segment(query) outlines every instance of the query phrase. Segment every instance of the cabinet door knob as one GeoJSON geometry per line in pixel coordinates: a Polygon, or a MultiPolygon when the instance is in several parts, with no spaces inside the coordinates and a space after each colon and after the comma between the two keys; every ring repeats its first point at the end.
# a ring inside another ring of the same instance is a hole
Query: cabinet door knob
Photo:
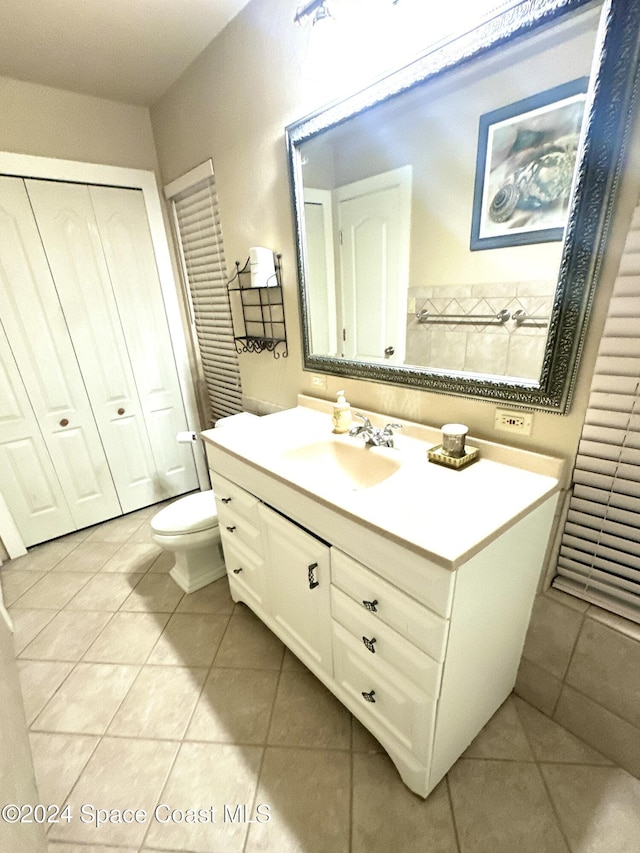
{"type": "Polygon", "coordinates": [[[362,692],[362,695],[365,700],[366,701],[370,703],[375,703],[376,699],[374,698],[375,692],[375,690],[371,690],[370,692],[362,692]]]}
{"type": "Polygon", "coordinates": [[[221,502],[226,505],[227,504],[231,502],[232,498],[231,497],[227,497],[225,498],[221,498],[221,502]]]}
{"type": "Polygon", "coordinates": [[[309,589],[312,590],[319,586],[319,582],[315,578],[315,570],[318,566],[318,563],[313,563],[308,566],[308,575],[309,589]]]}
{"type": "Polygon", "coordinates": [[[242,567],[238,567],[240,568],[233,569],[233,573],[237,575],[243,571],[243,569],[242,567]]]}
{"type": "Polygon", "coordinates": [[[377,641],[375,637],[370,639],[364,636],[363,635],[362,640],[367,649],[372,653],[375,653],[375,644],[377,641]]]}
{"type": "Polygon", "coordinates": [[[60,420],[59,425],[63,427],[64,427],[68,426],[69,422],[70,421],[66,418],[64,418],[60,420]]]}
{"type": "Polygon", "coordinates": [[[369,601],[367,600],[362,600],[363,605],[368,611],[373,612],[377,612],[378,600],[369,601]]]}
{"type": "Polygon", "coordinates": [[[236,530],[236,526],[234,525],[230,526],[226,526],[226,530],[232,533],[233,532],[236,530]]]}
{"type": "Polygon", "coordinates": [[[118,415],[122,415],[125,413],[125,409],[121,407],[117,410],[118,415]]]}

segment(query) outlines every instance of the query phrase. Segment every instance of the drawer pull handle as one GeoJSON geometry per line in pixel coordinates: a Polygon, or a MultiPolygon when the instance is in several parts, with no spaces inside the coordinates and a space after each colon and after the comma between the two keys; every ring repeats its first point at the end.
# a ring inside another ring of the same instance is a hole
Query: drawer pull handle
{"type": "Polygon", "coordinates": [[[238,567],[240,568],[233,569],[233,573],[237,575],[243,571],[243,569],[242,567],[238,567]]]}
{"type": "Polygon", "coordinates": [[[59,421],[60,426],[64,427],[68,426],[69,422],[70,421],[66,418],[64,418],[59,421]]]}
{"type": "Polygon", "coordinates": [[[231,502],[232,498],[231,497],[227,497],[225,498],[221,498],[221,502],[226,505],[227,504],[231,502]]]}
{"type": "Polygon", "coordinates": [[[370,703],[375,703],[376,699],[374,698],[375,692],[375,690],[371,690],[370,692],[362,692],[362,695],[365,700],[366,701],[370,703]]]}
{"type": "Polygon", "coordinates": [[[375,643],[377,642],[376,638],[369,639],[363,635],[362,640],[365,646],[370,652],[375,654],[375,643]]]}
{"type": "Polygon", "coordinates": [[[226,530],[232,533],[236,530],[236,526],[234,525],[230,526],[226,526],[226,530]]]}
{"type": "Polygon", "coordinates": [[[315,570],[318,566],[318,563],[313,563],[308,566],[308,575],[309,589],[312,590],[319,586],[319,582],[315,578],[315,570]]]}
{"type": "Polygon", "coordinates": [[[371,612],[377,612],[378,600],[369,601],[367,600],[363,600],[362,603],[367,610],[371,612]]]}

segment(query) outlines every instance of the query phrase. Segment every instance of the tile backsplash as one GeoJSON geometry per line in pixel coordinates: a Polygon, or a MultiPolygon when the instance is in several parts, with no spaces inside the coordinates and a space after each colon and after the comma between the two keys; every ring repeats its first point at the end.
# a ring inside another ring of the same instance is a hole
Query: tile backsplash
{"type": "Polygon", "coordinates": [[[547,319],[550,315],[556,283],[549,281],[491,283],[410,287],[408,293],[406,363],[441,369],[516,377],[536,381],[539,377],[547,334],[547,319]],[[474,316],[494,316],[504,309],[510,313],[506,323],[468,322],[474,316]],[[444,315],[465,315],[465,319],[443,323],[444,315]],[[420,322],[418,315],[425,311],[438,322],[420,322]],[[517,312],[524,312],[529,319],[519,323],[517,312]]]}

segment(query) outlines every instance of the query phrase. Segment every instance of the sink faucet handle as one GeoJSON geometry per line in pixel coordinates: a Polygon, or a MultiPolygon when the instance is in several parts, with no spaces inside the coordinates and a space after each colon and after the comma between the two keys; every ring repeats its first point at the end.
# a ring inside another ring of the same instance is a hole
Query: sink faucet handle
{"type": "Polygon", "coordinates": [[[354,416],[359,418],[363,420],[363,425],[365,429],[371,428],[371,423],[368,417],[363,414],[359,412],[354,412],[354,416]]]}
{"type": "Polygon", "coordinates": [[[402,428],[402,424],[394,423],[389,423],[384,427],[384,431],[386,431],[394,429],[400,429],[402,428]]]}

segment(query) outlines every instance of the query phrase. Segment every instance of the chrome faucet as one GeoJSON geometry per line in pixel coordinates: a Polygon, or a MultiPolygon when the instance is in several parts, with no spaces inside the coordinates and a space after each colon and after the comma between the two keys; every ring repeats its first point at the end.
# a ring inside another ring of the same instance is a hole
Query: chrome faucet
{"type": "Polygon", "coordinates": [[[394,446],[393,429],[400,429],[402,425],[395,423],[389,423],[382,429],[373,427],[369,419],[365,415],[356,412],[354,415],[363,420],[363,424],[351,428],[349,431],[349,436],[363,436],[366,446],[388,447],[390,448],[394,446]]]}

